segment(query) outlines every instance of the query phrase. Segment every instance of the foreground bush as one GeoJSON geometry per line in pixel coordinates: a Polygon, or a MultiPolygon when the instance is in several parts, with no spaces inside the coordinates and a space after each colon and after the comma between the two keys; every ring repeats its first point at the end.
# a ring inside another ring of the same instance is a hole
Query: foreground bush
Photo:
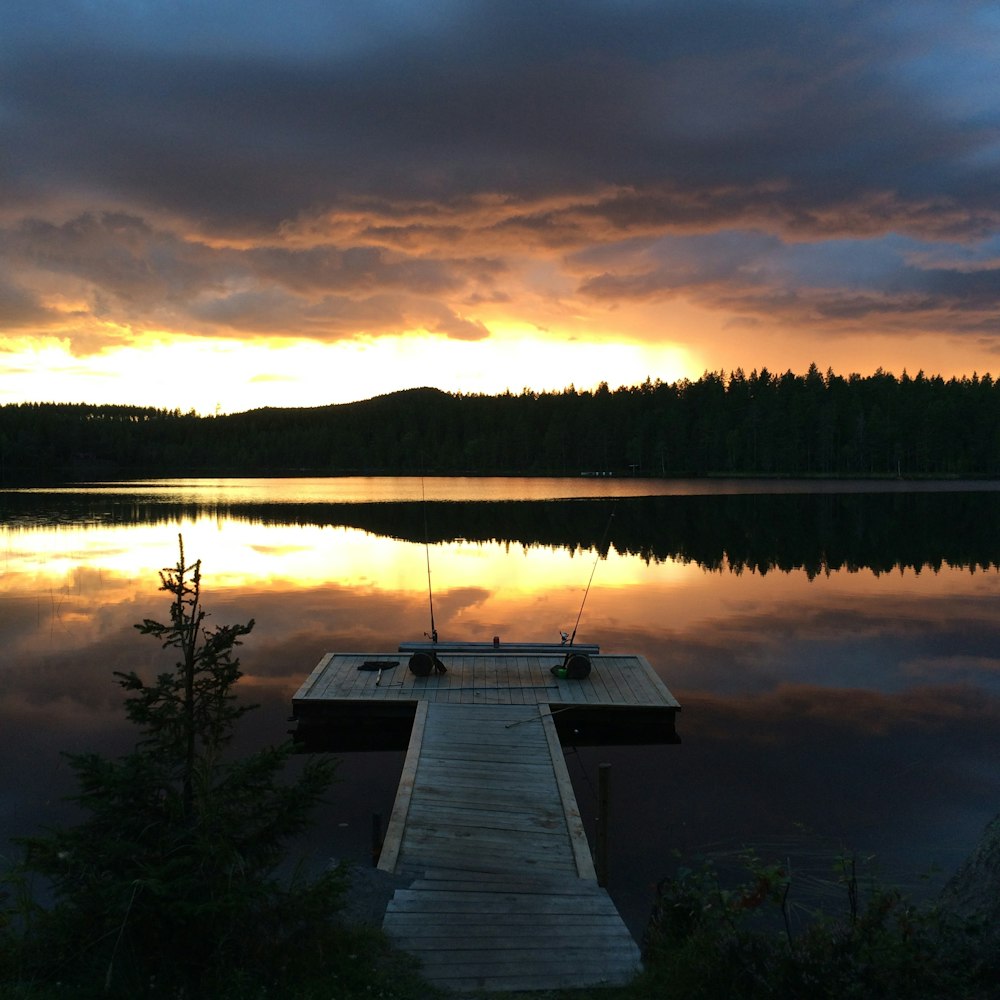
{"type": "Polygon", "coordinates": [[[960,919],[934,905],[916,906],[897,891],[860,883],[853,860],[840,859],[839,878],[845,900],[841,915],[813,911],[802,930],[794,933],[788,903],[793,881],[784,866],[763,864],[755,856],[747,856],[744,880],[726,888],[715,866],[709,862],[697,869],[679,869],[677,876],[661,881],[643,949],[647,972],[631,993],[635,997],[694,1000],[725,998],[799,1000],[866,1000],[870,998],[987,1000],[996,997],[996,985],[1000,980],[1000,963],[986,944],[983,928],[974,921],[960,919]]]}

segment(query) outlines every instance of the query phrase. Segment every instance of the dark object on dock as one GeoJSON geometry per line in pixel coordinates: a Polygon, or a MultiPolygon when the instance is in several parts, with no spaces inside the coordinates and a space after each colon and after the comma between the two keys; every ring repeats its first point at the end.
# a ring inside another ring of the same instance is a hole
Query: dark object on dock
{"type": "Polygon", "coordinates": [[[419,651],[412,654],[409,661],[409,670],[416,676],[425,677],[430,675],[432,670],[442,674],[447,673],[447,669],[436,653],[419,651]]]}
{"type": "Polygon", "coordinates": [[[380,671],[393,668],[397,666],[399,661],[377,660],[367,660],[359,665],[357,669],[363,671],[380,671]]]}
{"type": "Polygon", "coordinates": [[[575,680],[581,680],[587,678],[591,671],[591,662],[589,656],[581,653],[568,653],[563,663],[555,665],[551,668],[551,672],[554,676],[575,680]]]}

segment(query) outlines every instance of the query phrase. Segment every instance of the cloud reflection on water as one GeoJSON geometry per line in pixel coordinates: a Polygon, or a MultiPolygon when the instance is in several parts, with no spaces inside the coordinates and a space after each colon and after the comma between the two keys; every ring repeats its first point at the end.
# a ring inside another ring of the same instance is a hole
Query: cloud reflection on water
{"type": "MultiPolygon", "coordinates": [[[[820,835],[914,856],[914,863],[956,863],[997,807],[1000,783],[993,767],[1000,747],[1000,627],[994,617],[1000,581],[997,574],[944,567],[936,571],[739,574],[671,560],[649,561],[611,551],[597,566],[577,640],[645,655],[682,702],[681,747],[580,750],[570,770],[607,758],[616,763],[616,872],[636,920],[650,872],[666,865],[668,850],[760,837],[801,824],[820,835]]],[[[131,737],[112,670],[164,670],[170,657],[131,627],[143,618],[168,614],[156,573],[176,558],[176,532],[183,531],[187,555],[202,558],[210,622],[257,621],[241,652],[244,696],[263,705],[245,720],[243,746],[284,739],[291,696],[321,656],[330,650],[384,651],[429,629],[426,548],[333,525],[278,526],[205,516],[171,526],[136,524],[5,530],[0,581],[0,648],[5,650],[0,697],[0,834],[4,839],[69,815],[59,798],[73,789],[59,750],[123,751],[131,737]]],[[[430,547],[436,621],[444,639],[556,639],[560,629],[572,630],[594,562],[593,552],[459,540],[430,547]]],[[[379,771],[374,758],[350,755],[325,818],[329,853],[367,849],[367,816],[391,805],[395,757],[379,771]]],[[[584,811],[588,777],[574,773],[584,811]]]]}

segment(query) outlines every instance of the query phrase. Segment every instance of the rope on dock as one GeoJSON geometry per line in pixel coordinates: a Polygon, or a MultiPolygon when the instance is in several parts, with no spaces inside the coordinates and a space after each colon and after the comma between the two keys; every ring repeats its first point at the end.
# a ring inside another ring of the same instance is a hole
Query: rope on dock
{"type": "MultiPolygon", "coordinates": [[[[541,714],[536,717],[529,718],[505,725],[505,728],[508,729],[531,722],[540,721],[545,717],[541,714]]],[[[548,714],[550,717],[560,713],[572,710],[580,706],[574,705],[553,711],[549,710],[548,714]]],[[[547,685],[544,687],[557,687],[557,685],[547,685]]]]}

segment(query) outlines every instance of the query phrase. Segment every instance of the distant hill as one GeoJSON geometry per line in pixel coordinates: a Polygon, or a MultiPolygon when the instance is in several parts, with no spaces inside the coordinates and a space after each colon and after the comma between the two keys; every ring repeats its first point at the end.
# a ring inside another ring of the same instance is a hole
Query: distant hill
{"type": "Polygon", "coordinates": [[[135,406],[71,404],[16,404],[0,407],[0,482],[44,477],[83,478],[144,475],[595,474],[655,476],[751,475],[857,476],[1000,476],[1000,387],[988,376],[956,379],[888,374],[840,376],[811,367],[805,375],[758,372],[706,373],[696,381],[650,382],[611,391],[604,383],[594,391],[477,395],[452,394],[424,386],[353,403],[307,408],[262,408],[232,415],[208,416],[135,406]]]}

